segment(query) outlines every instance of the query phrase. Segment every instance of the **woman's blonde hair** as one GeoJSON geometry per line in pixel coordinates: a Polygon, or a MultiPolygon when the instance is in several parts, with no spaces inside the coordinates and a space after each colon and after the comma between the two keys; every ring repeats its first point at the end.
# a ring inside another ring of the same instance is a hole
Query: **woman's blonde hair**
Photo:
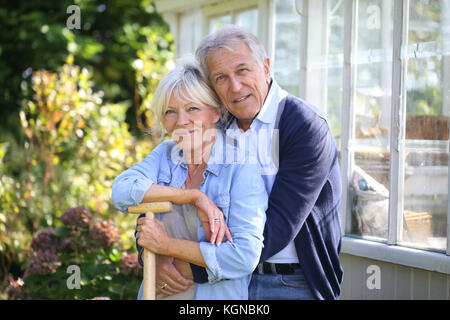
{"type": "Polygon", "coordinates": [[[170,71],[161,79],[153,96],[151,105],[155,115],[159,123],[162,123],[164,115],[169,103],[172,94],[183,100],[199,103],[215,108],[220,108],[221,104],[218,98],[212,89],[208,85],[201,73],[199,65],[194,57],[189,56],[177,60],[175,68],[170,71]]]}

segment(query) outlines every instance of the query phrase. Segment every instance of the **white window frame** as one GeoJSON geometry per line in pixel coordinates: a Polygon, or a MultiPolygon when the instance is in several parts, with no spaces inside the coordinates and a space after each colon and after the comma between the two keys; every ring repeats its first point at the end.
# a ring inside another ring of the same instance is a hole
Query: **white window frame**
{"type": "Polygon", "coordinates": [[[272,57],[272,51],[273,43],[272,39],[273,31],[273,20],[274,12],[273,5],[276,3],[272,0],[248,0],[244,1],[240,0],[231,0],[202,6],[202,37],[206,36],[209,32],[209,24],[211,19],[228,14],[231,15],[231,23],[235,23],[237,15],[242,12],[251,9],[256,9],[258,12],[258,31],[256,35],[265,47],[269,57],[272,57]]]}
{"type": "MultiPolygon", "coordinates": [[[[359,0],[346,0],[345,17],[344,59],[342,113],[341,169],[343,184],[343,193],[341,210],[343,239],[342,252],[348,254],[394,263],[427,270],[450,274],[450,197],[448,197],[447,226],[447,244],[446,253],[423,250],[416,247],[410,248],[404,245],[398,245],[402,229],[403,195],[404,169],[404,158],[406,115],[406,82],[408,59],[407,54],[409,11],[409,0],[395,0],[394,6],[393,55],[392,78],[392,98],[390,140],[390,167],[389,180],[390,186],[388,236],[386,243],[372,240],[368,237],[347,236],[346,231],[350,230],[351,218],[351,204],[349,190],[349,183],[351,179],[351,169],[354,165],[353,152],[349,143],[354,137],[354,107],[356,82],[357,50],[358,10],[359,0]]],[[[450,191],[450,171],[449,173],[449,187],[450,191]]]]}
{"type": "MultiPolygon", "coordinates": [[[[447,226],[447,243],[446,254],[414,248],[410,248],[403,244],[399,245],[399,241],[402,230],[404,167],[406,90],[408,29],[409,0],[395,0],[394,13],[392,82],[391,121],[390,131],[389,208],[388,236],[385,242],[366,236],[358,237],[346,234],[351,225],[351,204],[349,190],[349,184],[354,164],[353,148],[350,144],[354,137],[357,58],[358,5],[360,0],[343,0],[345,5],[344,22],[344,45],[343,74],[341,150],[340,162],[343,188],[341,211],[343,240],[342,253],[364,257],[434,271],[450,274],[450,197],[448,197],[447,226]]],[[[237,13],[252,8],[258,8],[258,37],[265,47],[269,56],[273,60],[274,56],[275,0],[232,0],[219,2],[215,0],[199,0],[195,3],[187,0],[161,0],[157,3],[164,11],[172,12],[173,25],[178,26],[176,15],[187,7],[197,9],[202,20],[198,36],[204,36],[209,32],[209,19],[230,13],[233,22],[237,13]]],[[[311,81],[313,76],[309,67],[316,54],[323,54],[324,48],[317,47],[317,37],[315,33],[318,19],[323,19],[327,0],[295,0],[296,9],[301,18],[301,48],[300,61],[300,98],[311,100],[320,99],[326,90],[315,95],[311,81]]],[[[325,112],[327,105],[318,105],[325,112]]],[[[450,173],[448,183],[450,192],[450,173]]],[[[448,64],[450,59],[446,58],[448,64]]]]}

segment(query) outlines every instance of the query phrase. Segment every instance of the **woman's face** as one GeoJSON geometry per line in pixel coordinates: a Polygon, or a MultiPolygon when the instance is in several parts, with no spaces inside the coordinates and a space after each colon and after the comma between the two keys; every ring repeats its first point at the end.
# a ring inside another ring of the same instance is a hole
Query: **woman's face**
{"type": "Polygon", "coordinates": [[[175,143],[184,151],[192,151],[201,149],[215,134],[216,124],[220,118],[220,108],[211,107],[202,103],[189,101],[181,98],[173,93],[170,98],[169,103],[163,114],[163,125],[175,143]]]}

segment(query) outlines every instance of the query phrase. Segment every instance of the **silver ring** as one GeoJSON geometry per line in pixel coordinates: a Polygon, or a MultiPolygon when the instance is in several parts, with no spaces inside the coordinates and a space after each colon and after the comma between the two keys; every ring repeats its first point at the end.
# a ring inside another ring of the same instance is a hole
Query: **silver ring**
{"type": "Polygon", "coordinates": [[[215,223],[216,222],[220,222],[221,220],[221,218],[214,218],[215,223]]]}

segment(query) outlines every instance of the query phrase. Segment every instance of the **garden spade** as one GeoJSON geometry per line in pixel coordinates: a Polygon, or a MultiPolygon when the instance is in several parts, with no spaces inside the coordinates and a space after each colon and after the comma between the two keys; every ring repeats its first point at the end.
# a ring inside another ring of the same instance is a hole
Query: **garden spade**
{"type": "MultiPolygon", "coordinates": [[[[154,253],[144,249],[143,256],[143,260],[144,264],[143,269],[143,300],[155,300],[156,294],[155,295],[156,279],[155,281],[156,274],[155,257],[154,253]]],[[[161,213],[168,212],[172,210],[172,204],[169,202],[154,202],[152,203],[142,203],[136,206],[132,206],[128,207],[128,212],[131,213],[138,214],[145,213],[145,217],[154,218],[154,213],[161,213]]]]}

